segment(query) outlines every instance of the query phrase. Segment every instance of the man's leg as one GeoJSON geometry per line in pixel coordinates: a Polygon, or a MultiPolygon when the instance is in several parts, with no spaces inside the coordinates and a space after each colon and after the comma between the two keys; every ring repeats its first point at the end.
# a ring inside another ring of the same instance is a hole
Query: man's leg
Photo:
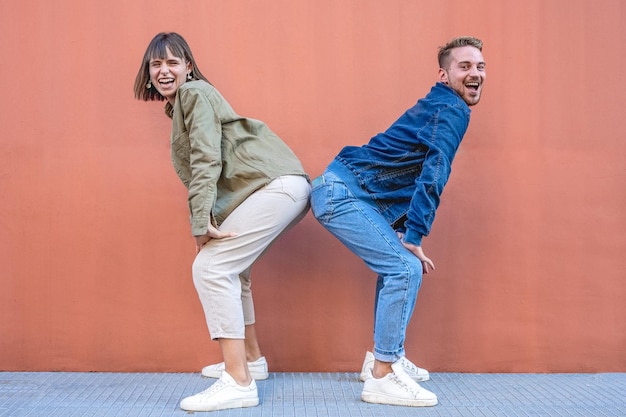
{"type": "Polygon", "coordinates": [[[356,197],[339,177],[327,170],[321,180],[314,181],[311,197],[313,212],[318,221],[367,264],[378,275],[375,314],[374,347],[375,363],[370,377],[365,378],[361,398],[364,402],[409,406],[432,406],[437,404],[437,396],[419,386],[404,370],[401,359],[404,355],[404,343],[407,325],[413,311],[422,276],[422,268],[420,260],[403,246],[399,238],[383,217],[367,200],[367,195],[362,200],[356,197]]]}
{"type": "Polygon", "coordinates": [[[375,356],[377,360],[392,363],[404,356],[404,343],[407,326],[413,311],[422,276],[421,262],[402,245],[399,238],[380,213],[368,203],[357,199],[339,177],[328,172],[324,176],[323,184],[314,184],[311,196],[313,213],[320,223],[366,263],[371,270],[378,274],[374,326],[375,356]]]}

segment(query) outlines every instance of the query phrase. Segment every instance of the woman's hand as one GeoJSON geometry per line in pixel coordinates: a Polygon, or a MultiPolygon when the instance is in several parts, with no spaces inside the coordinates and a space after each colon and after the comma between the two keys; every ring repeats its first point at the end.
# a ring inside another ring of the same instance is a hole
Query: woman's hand
{"type": "Polygon", "coordinates": [[[221,231],[209,223],[207,233],[203,235],[194,236],[196,241],[196,253],[199,253],[203,246],[207,243],[212,239],[219,239],[229,237],[233,237],[237,235],[235,232],[227,232],[221,231]]]}
{"type": "Polygon", "coordinates": [[[430,269],[434,270],[435,266],[432,260],[425,255],[421,246],[414,245],[403,241],[403,234],[399,232],[397,234],[400,239],[403,246],[417,257],[422,263],[423,271],[425,274],[429,273],[430,269]]]}

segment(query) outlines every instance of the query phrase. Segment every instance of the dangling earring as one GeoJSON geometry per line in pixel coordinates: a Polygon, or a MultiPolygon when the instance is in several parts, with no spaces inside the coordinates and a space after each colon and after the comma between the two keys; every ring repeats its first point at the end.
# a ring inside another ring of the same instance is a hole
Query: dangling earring
{"type": "Polygon", "coordinates": [[[145,87],[147,88],[145,89],[151,89],[152,87],[151,81],[148,81],[148,82],[145,87]]]}
{"type": "Polygon", "coordinates": [[[193,80],[193,78],[190,72],[189,74],[188,72],[187,76],[187,80],[189,81],[193,80]]]}

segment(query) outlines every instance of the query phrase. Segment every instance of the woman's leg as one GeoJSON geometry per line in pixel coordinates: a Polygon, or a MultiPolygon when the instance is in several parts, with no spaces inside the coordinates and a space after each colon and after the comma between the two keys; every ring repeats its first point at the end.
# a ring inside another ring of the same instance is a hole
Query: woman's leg
{"type": "Polygon", "coordinates": [[[245,344],[247,361],[252,362],[258,359],[262,356],[256,334],[255,323],[255,317],[254,306],[251,288],[251,280],[250,276],[251,272],[251,266],[240,274],[239,278],[241,283],[242,295],[241,295],[244,318],[245,332],[245,344]]]}
{"type": "MultiPolygon", "coordinates": [[[[256,334],[254,306],[251,289],[251,280],[250,278],[251,266],[239,275],[242,293],[241,297],[242,303],[245,328],[245,350],[250,376],[255,379],[267,379],[267,365],[262,363],[254,364],[255,369],[250,367],[250,363],[255,362],[262,358],[262,355],[256,334]]],[[[203,367],[202,372],[203,376],[211,378],[220,378],[225,367],[223,360],[222,362],[203,367]]],[[[221,341],[228,340],[237,340],[235,339],[220,339],[221,341]]]]}
{"type": "MultiPolygon", "coordinates": [[[[305,177],[285,176],[276,179],[250,196],[232,212],[220,227],[221,230],[235,232],[237,236],[209,241],[198,254],[193,266],[194,283],[203,307],[211,337],[219,340],[224,358],[226,370],[237,382],[243,385],[251,379],[247,368],[246,345],[246,327],[254,324],[254,311],[248,276],[246,281],[246,272],[258,258],[280,234],[294,225],[307,213],[310,187],[305,177]]],[[[248,330],[251,346],[257,345],[255,328],[251,326],[248,330]]]]}

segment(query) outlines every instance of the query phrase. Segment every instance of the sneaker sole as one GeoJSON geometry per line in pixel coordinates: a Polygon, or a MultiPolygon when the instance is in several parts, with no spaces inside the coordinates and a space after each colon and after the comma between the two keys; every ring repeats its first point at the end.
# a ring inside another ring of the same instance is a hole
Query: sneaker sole
{"type": "Polygon", "coordinates": [[[377,404],[394,405],[402,406],[419,407],[427,407],[434,406],[438,404],[438,399],[425,400],[409,399],[397,398],[377,393],[367,392],[362,392],[361,399],[365,402],[377,404]]]}
{"type": "MultiPolygon", "coordinates": [[[[423,376],[419,376],[416,378],[411,377],[411,379],[412,379],[417,382],[422,382],[430,380],[430,378],[428,374],[427,376],[421,377],[423,376]]],[[[367,374],[365,373],[360,373],[359,380],[364,383],[367,378],[367,374]]]]}
{"type": "MultiPolygon", "coordinates": [[[[252,379],[257,380],[264,380],[268,379],[269,375],[269,373],[250,372],[252,379]]],[[[201,373],[202,377],[209,378],[219,379],[221,376],[222,371],[217,371],[213,372],[206,372],[208,373],[203,372],[201,373]]]]}
{"type": "Polygon", "coordinates": [[[212,405],[203,407],[183,407],[182,403],[180,408],[186,411],[201,412],[214,411],[227,409],[242,408],[253,407],[258,405],[259,401],[258,397],[256,398],[233,400],[212,405]]]}

